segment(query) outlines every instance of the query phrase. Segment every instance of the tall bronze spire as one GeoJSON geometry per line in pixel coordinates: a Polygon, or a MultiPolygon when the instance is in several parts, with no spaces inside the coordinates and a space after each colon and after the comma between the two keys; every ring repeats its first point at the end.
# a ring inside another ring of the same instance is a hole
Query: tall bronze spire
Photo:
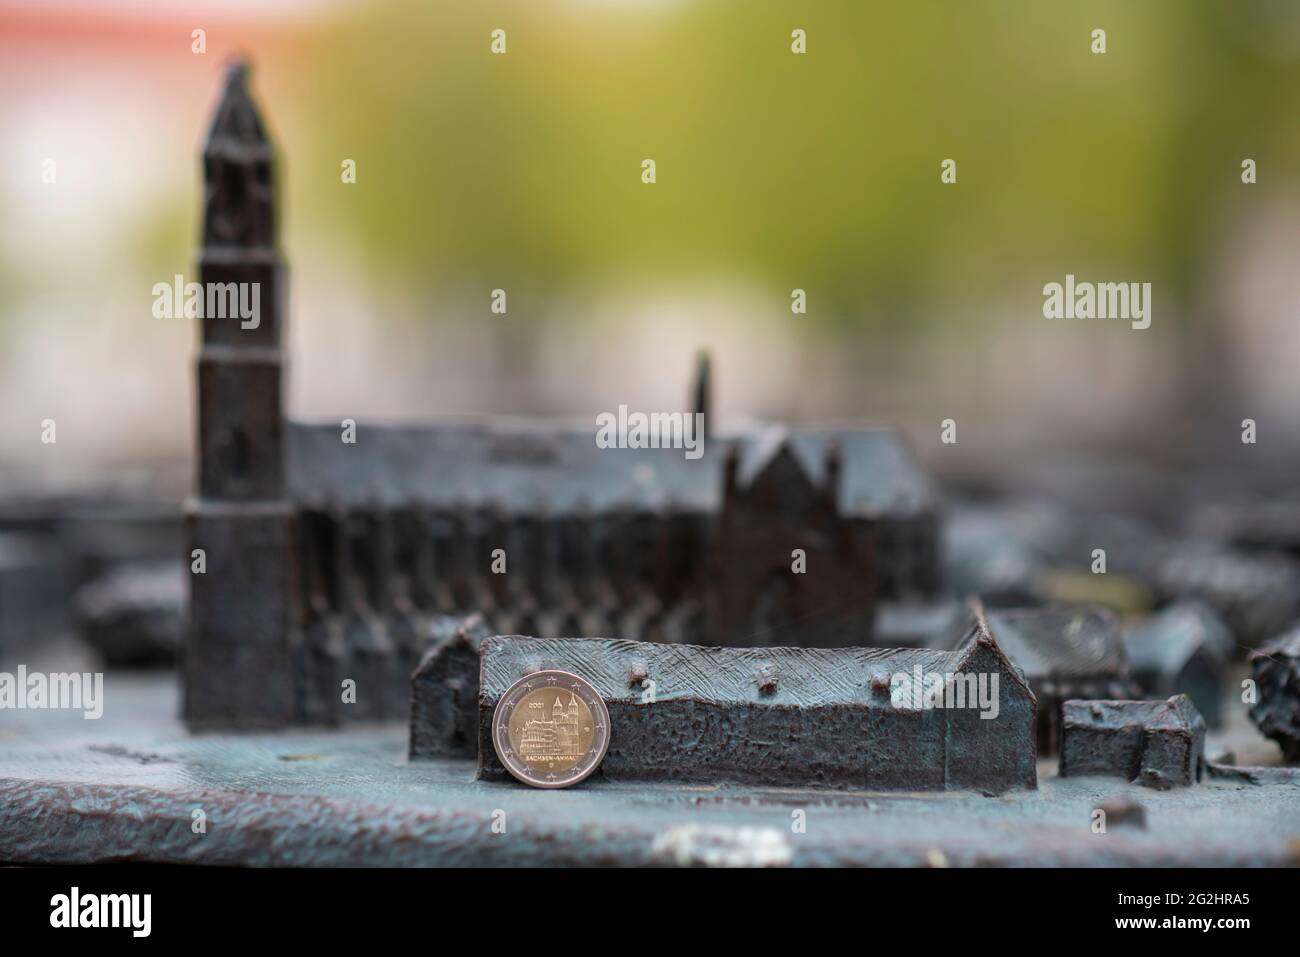
{"type": "Polygon", "coordinates": [[[200,494],[208,498],[249,500],[274,499],[282,495],[282,448],[281,265],[275,245],[273,150],[263,122],[247,90],[248,66],[238,61],[229,68],[203,153],[204,218],[199,267],[205,296],[199,369],[199,436],[200,494]],[[232,315],[230,303],[256,304],[256,316],[232,315]]]}
{"type": "Polygon", "coordinates": [[[712,424],[711,419],[711,363],[709,351],[701,349],[697,355],[695,377],[693,388],[693,411],[704,415],[704,431],[706,435],[710,433],[712,424]]]}
{"type": "Polygon", "coordinates": [[[245,62],[237,61],[229,68],[223,92],[212,121],[203,154],[205,191],[202,242],[205,249],[228,247],[248,249],[273,246],[275,241],[275,186],[273,178],[273,151],[260,115],[246,87],[250,70],[245,62]]]}
{"type": "Polygon", "coordinates": [[[203,152],[203,222],[198,264],[204,296],[200,349],[197,364],[197,487],[187,506],[189,553],[205,555],[206,572],[190,576],[189,624],[185,654],[186,680],[185,716],[192,726],[280,726],[298,713],[292,676],[297,620],[293,597],[297,573],[293,504],[285,497],[281,265],[275,245],[274,153],[263,122],[247,91],[248,67],[240,61],[229,69],[203,152]]]}

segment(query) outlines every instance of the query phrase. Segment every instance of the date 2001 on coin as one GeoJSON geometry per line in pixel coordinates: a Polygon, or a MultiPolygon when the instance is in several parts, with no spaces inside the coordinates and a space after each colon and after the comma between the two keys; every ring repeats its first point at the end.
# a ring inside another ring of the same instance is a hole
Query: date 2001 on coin
{"type": "Polygon", "coordinates": [[[526,676],[511,686],[499,700],[493,715],[492,739],[496,753],[503,766],[520,782],[541,788],[561,788],[580,782],[593,772],[604,758],[609,742],[609,717],[605,703],[590,683],[576,675],[558,670],[544,670],[526,676]]]}

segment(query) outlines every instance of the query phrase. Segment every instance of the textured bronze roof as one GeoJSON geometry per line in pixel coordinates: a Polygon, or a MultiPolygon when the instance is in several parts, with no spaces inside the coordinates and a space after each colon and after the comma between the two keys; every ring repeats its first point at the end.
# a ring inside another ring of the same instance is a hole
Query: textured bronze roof
{"type": "Polygon", "coordinates": [[[1179,694],[1163,700],[1067,700],[1063,705],[1063,722],[1072,727],[1123,730],[1186,730],[1204,729],[1204,721],[1187,695],[1179,694]]]}
{"type": "Polygon", "coordinates": [[[271,147],[260,114],[247,89],[247,82],[250,71],[245,61],[236,61],[228,68],[225,85],[210,127],[204,151],[205,155],[227,154],[242,158],[251,154],[259,158],[270,158],[271,147]]]}
{"type": "Polygon", "coordinates": [[[1188,600],[1168,606],[1133,630],[1126,639],[1126,646],[1131,665],[1137,673],[1175,674],[1199,651],[1204,651],[1215,661],[1222,663],[1229,660],[1235,648],[1234,639],[1220,617],[1204,601],[1188,600]]]}
{"type": "MultiPolygon", "coordinates": [[[[706,439],[702,458],[689,461],[681,449],[602,449],[595,445],[596,425],[503,419],[488,423],[409,426],[358,424],[356,444],[343,444],[339,424],[289,424],[287,435],[287,470],[290,495],[302,503],[322,506],[332,503],[355,507],[410,504],[434,508],[489,508],[508,514],[601,514],[624,510],[713,512],[721,507],[725,447],[738,441],[743,453],[765,441],[771,428],[761,426],[706,439]]],[[[886,430],[849,430],[781,431],[814,482],[824,481],[825,452],[834,444],[841,452],[840,509],[845,514],[864,517],[911,515],[934,507],[934,489],[898,435],[886,430]]]]}
{"type": "Polygon", "coordinates": [[[1102,609],[1075,609],[1050,607],[990,612],[989,623],[1005,653],[1032,679],[1084,678],[1109,675],[1125,675],[1128,671],[1128,661],[1122,640],[1112,616],[1102,609]]]}
{"type": "MultiPolygon", "coordinates": [[[[925,674],[958,674],[977,637],[969,636],[959,649],[947,652],[924,649],[768,647],[756,648],[677,645],[594,638],[522,639],[518,635],[487,638],[493,649],[531,661],[530,655],[538,659],[522,672],[548,666],[580,672],[607,701],[637,700],[642,690],[628,681],[633,667],[643,666],[649,678],[660,678],[655,691],[659,701],[695,698],[704,693],[715,703],[746,703],[760,700],[769,705],[796,704],[810,706],[837,701],[853,701],[870,708],[896,710],[890,696],[890,679],[897,673],[909,674],[918,665],[925,674]],[[761,691],[759,677],[765,666],[775,679],[770,692],[761,691]],[[675,675],[676,681],[662,680],[664,675],[675,675]]],[[[490,698],[499,697],[514,680],[485,667],[483,694],[490,698]]]]}

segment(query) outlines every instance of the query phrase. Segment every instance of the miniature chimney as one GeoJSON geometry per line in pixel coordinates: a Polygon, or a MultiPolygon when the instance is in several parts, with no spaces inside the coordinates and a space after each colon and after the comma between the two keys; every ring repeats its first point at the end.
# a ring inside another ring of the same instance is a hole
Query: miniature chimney
{"type": "Polygon", "coordinates": [[[724,499],[728,500],[738,492],[738,479],[740,459],[740,451],[737,443],[733,441],[727,448],[725,455],[723,468],[724,476],[724,499]]]}
{"type": "Polygon", "coordinates": [[[835,504],[838,500],[838,493],[842,469],[842,453],[838,443],[833,443],[827,447],[825,455],[825,484],[824,491],[831,503],[835,504]]]}
{"type": "Polygon", "coordinates": [[[711,432],[711,363],[710,356],[707,350],[701,350],[697,355],[695,377],[693,388],[693,412],[703,415],[703,434],[708,436],[711,432]]]}

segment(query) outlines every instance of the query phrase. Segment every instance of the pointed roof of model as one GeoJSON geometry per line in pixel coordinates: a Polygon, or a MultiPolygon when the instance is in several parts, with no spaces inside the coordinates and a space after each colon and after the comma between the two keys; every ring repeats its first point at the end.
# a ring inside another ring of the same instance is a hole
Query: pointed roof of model
{"type": "Polygon", "coordinates": [[[1129,663],[1122,639],[1113,615],[1101,607],[1046,607],[992,611],[988,617],[1004,652],[1033,680],[1128,675],[1129,663]]]}
{"type": "Polygon", "coordinates": [[[1213,662],[1220,664],[1229,660],[1236,648],[1233,636],[1223,621],[1211,607],[1198,599],[1173,603],[1126,634],[1126,646],[1133,669],[1140,673],[1175,673],[1198,653],[1207,654],[1213,662]]]}
{"type": "Polygon", "coordinates": [[[708,351],[701,348],[696,358],[695,377],[692,394],[692,406],[695,413],[703,415],[704,434],[708,434],[712,425],[711,410],[711,394],[712,390],[711,375],[711,359],[708,351]]]}
{"type": "Polygon", "coordinates": [[[992,626],[981,601],[975,597],[966,601],[961,636],[951,653],[955,664],[954,671],[968,673],[980,670],[980,660],[984,656],[996,663],[1001,669],[1014,678],[1030,697],[1036,699],[1025,671],[1003,648],[996,637],[992,626]]]}
{"type": "Polygon", "coordinates": [[[755,435],[751,441],[740,443],[739,452],[738,484],[742,488],[749,488],[763,475],[784,462],[793,466],[793,470],[812,485],[816,485],[813,477],[815,473],[812,463],[805,462],[792,443],[789,429],[780,425],[773,425],[763,429],[755,435]]]}
{"type": "Polygon", "coordinates": [[[248,90],[249,64],[241,59],[232,63],[227,71],[225,85],[210,126],[204,152],[207,156],[223,155],[241,158],[270,158],[271,144],[260,114],[248,90]]]}

